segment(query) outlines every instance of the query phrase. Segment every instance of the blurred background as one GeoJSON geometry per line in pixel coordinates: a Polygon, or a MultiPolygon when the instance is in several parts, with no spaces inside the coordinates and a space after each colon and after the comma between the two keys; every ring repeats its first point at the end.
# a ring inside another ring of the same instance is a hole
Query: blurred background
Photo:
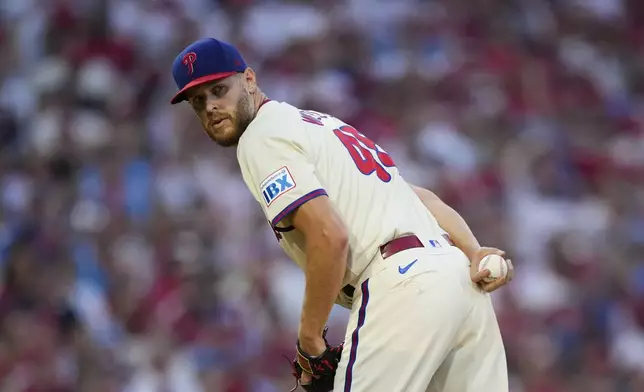
{"type": "MultiPolygon", "coordinates": [[[[270,98],[337,115],[380,143],[392,154],[407,180],[437,192],[466,218],[482,243],[506,249],[516,264],[518,278],[493,296],[506,345],[512,392],[644,392],[644,1],[635,0],[0,0],[0,390],[4,392],[282,392],[293,386],[289,366],[280,353],[293,354],[303,286],[302,274],[283,254],[273,234],[240,177],[233,152],[210,144],[188,107],[168,105],[175,90],[169,70],[174,56],[193,39],[211,35],[238,45],[270,98]]],[[[341,341],[348,312],[338,308],[331,319],[332,343],[341,341]]]]}

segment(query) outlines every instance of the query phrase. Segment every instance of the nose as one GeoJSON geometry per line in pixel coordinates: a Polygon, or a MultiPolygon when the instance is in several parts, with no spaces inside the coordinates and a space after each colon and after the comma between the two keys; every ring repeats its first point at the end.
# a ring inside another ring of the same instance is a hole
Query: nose
{"type": "Polygon", "coordinates": [[[206,103],[206,110],[211,113],[216,112],[219,110],[219,104],[217,100],[215,99],[209,98],[206,103]]]}

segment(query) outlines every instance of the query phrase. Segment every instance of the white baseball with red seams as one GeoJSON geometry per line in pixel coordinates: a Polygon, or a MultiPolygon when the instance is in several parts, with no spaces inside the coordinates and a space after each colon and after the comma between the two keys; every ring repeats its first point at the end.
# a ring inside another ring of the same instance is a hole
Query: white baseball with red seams
{"type": "Polygon", "coordinates": [[[482,259],[479,265],[479,271],[487,269],[490,271],[490,275],[482,280],[486,282],[492,282],[497,279],[502,278],[506,276],[508,272],[508,267],[507,263],[503,257],[496,255],[488,255],[482,259]]]}

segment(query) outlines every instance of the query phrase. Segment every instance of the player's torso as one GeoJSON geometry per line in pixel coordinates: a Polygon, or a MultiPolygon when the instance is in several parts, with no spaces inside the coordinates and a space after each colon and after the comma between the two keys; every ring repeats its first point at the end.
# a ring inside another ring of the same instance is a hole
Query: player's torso
{"type": "MultiPolygon", "coordinates": [[[[281,111],[279,115],[293,117],[284,123],[296,122],[300,131],[308,134],[312,151],[307,151],[320,181],[344,222],[349,232],[350,256],[348,263],[349,270],[344,283],[348,283],[360,275],[377,253],[381,245],[403,234],[420,232],[440,234],[440,228],[410,187],[400,175],[391,157],[372,141],[349,125],[330,115],[299,109],[283,103],[271,105],[270,110],[281,111]]],[[[277,232],[280,244],[289,256],[302,267],[306,262],[304,238],[297,230],[282,231],[292,223],[287,218],[278,225],[277,232]]]]}

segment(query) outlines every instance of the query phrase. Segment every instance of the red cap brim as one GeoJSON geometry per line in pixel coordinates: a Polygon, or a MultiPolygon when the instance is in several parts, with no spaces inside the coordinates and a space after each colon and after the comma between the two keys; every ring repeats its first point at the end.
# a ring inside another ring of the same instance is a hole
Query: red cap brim
{"type": "Polygon", "coordinates": [[[184,93],[189,89],[196,86],[206,83],[226,78],[233,75],[239,73],[235,71],[230,72],[226,72],[214,74],[203,76],[192,81],[184,86],[171,100],[171,104],[175,104],[185,100],[184,93]]]}

